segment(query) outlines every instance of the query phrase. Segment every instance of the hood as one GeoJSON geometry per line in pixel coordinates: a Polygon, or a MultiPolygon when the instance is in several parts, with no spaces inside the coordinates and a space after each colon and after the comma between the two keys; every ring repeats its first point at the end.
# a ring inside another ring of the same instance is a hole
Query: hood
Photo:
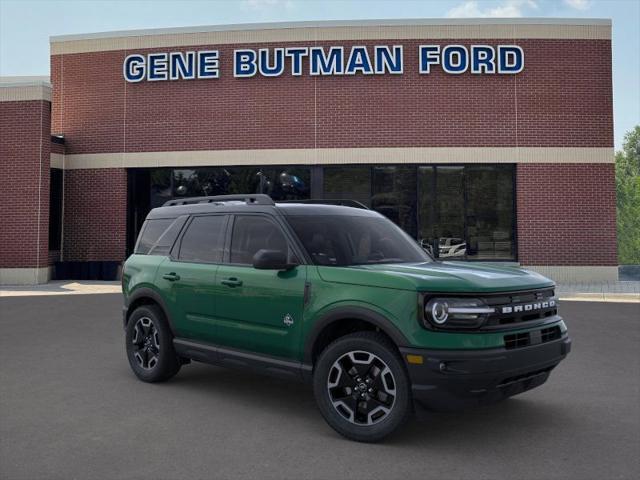
{"type": "Polygon", "coordinates": [[[497,292],[533,289],[553,286],[554,282],[535,272],[516,267],[488,265],[480,265],[467,262],[426,262],[426,263],[366,265],[347,267],[317,267],[322,280],[338,283],[407,290],[439,292],[497,292]]]}

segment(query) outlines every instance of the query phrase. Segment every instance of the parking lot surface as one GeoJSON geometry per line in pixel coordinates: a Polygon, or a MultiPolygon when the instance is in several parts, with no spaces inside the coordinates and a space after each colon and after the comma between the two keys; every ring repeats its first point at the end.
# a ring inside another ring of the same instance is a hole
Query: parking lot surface
{"type": "Polygon", "coordinates": [[[565,302],[560,306],[573,338],[573,351],[542,387],[498,404],[454,414],[434,414],[422,421],[411,422],[382,444],[368,445],[346,441],[327,426],[317,411],[310,387],[249,373],[196,364],[185,366],[175,378],[164,384],[145,384],[135,379],[125,357],[120,314],[121,296],[117,294],[1,298],[0,308],[0,479],[175,479],[180,478],[335,479],[457,479],[538,479],[563,478],[588,479],[639,478],[640,466],[640,304],[565,302]]]}

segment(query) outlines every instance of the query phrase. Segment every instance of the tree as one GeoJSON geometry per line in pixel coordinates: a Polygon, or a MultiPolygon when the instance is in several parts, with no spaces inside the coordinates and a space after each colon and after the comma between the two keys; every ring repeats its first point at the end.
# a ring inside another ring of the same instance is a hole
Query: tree
{"type": "Polygon", "coordinates": [[[616,153],[615,162],[617,205],[618,260],[620,264],[640,264],[640,124],[625,135],[622,151],[616,153]]]}

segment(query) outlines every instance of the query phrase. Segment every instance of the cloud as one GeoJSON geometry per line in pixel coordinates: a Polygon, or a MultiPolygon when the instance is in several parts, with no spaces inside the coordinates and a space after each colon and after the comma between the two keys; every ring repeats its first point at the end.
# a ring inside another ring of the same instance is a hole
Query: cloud
{"type": "Polygon", "coordinates": [[[564,4],[574,9],[583,11],[587,10],[591,7],[591,3],[590,0],[563,0],[564,4]]]}
{"type": "Polygon", "coordinates": [[[280,8],[290,8],[293,4],[291,0],[245,0],[241,3],[246,9],[255,10],[264,10],[280,8]]]}
{"type": "MultiPolygon", "coordinates": [[[[478,0],[469,0],[451,9],[447,13],[447,17],[452,18],[506,17],[522,17],[524,14],[523,10],[528,9],[537,9],[538,6],[535,0],[505,0],[494,7],[485,7],[481,8],[478,0]]],[[[580,0],[570,0],[573,1],[582,1],[580,0]]]]}

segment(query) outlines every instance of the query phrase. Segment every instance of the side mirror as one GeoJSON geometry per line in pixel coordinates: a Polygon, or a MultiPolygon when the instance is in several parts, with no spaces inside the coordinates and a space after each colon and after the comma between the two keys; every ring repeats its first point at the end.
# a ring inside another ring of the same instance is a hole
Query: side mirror
{"type": "Polygon", "coordinates": [[[284,251],[276,250],[260,249],[262,250],[257,251],[253,258],[253,267],[257,269],[270,270],[289,270],[295,267],[297,264],[287,262],[287,255],[284,251]]]}

